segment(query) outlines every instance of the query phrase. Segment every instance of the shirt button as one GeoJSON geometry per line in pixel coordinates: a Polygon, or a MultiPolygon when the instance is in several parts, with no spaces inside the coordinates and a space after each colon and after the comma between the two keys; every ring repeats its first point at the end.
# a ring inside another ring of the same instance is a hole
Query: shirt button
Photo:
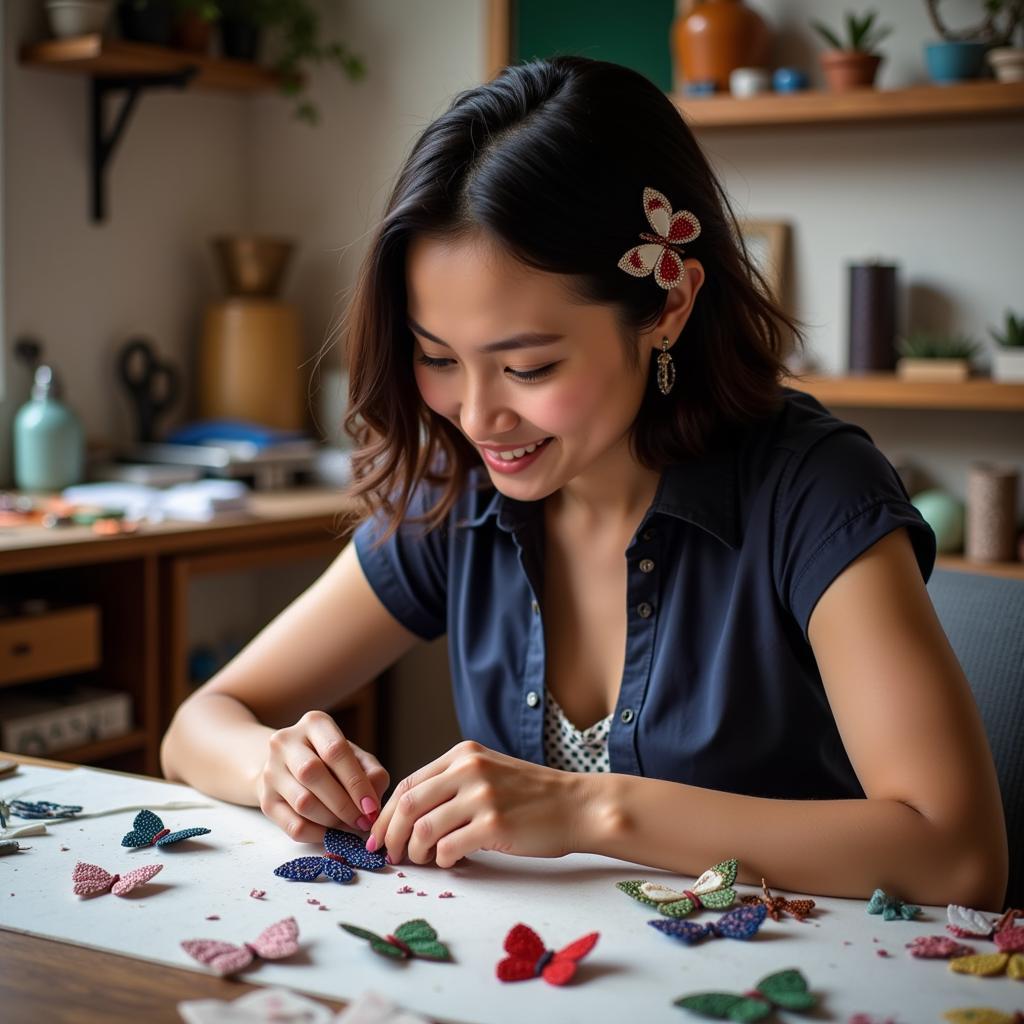
{"type": "Polygon", "coordinates": [[[652,605],[646,602],[643,602],[637,606],[637,612],[640,616],[640,617],[645,619],[650,617],[653,613],[653,609],[652,605]]]}
{"type": "Polygon", "coordinates": [[[531,603],[531,608],[534,615],[538,615],[540,611],[539,604],[535,599],[531,603]]]}
{"type": "Polygon", "coordinates": [[[643,541],[648,542],[652,541],[656,535],[654,528],[650,528],[643,531],[641,536],[643,541]]]}
{"type": "Polygon", "coordinates": [[[650,573],[655,568],[655,563],[650,559],[642,559],[639,564],[640,571],[644,573],[650,573]]]}
{"type": "Polygon", "coordinates": [[[628,708],[622,710],[620,717],[621,721],[625,724],[629,724],[634,718],[634,713],[632,709],[628,708]]]}
{"type": "Polygon", "coordinates": [[[529,691],[526,696],[526,703],[531,708],[537,707],[540,702],[540,698],[537,692],[533,691],[529,691]]]}

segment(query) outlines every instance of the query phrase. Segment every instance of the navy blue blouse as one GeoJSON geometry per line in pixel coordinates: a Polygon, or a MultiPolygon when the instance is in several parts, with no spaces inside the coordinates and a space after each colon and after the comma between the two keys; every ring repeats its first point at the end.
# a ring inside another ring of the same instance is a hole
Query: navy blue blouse
{"type": "MultiPolygon", "coordinates": [[[[770,419],[740,432],[733,445],[664,470],[656,495],[627,549],[627,633],[624,669],[609,740],[611,770],[743,794],[780,798],[838,798],[864,795],[838,733],[807,636],[808,621],[819,598],[842,570],[878,540],[897,528],[907,528],[924,580],[931,574],[935,556],[935,536],[911,503],[896,472],[860,427],[837,420],[806,393],[785,389],[779,411],[770,419]]],[[[498,751],[542,765],[545,686],[543,503],[511,500],[494,490],[481,466],[477,486],[466,489],[442,526],[429,532],[420,524],[404,523],[396,535],[376,548],[382,522],[372,517],[359,525],[353,539],[368,582],[388,610],[410,631],[428,640],[447,633],[456,709],[463,735],[498,751]]],[[[414,496],[412,516],[433,505],[434,492],[424,484],[414,496]]]]}

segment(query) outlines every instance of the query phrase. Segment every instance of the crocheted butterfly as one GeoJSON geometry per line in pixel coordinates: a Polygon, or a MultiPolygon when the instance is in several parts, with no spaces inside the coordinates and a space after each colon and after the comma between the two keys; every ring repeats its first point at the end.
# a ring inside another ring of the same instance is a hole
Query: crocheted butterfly
{"type": "Polygon", "coordinates": [[[951,903],[947,908],[947,930],[961,938],[990,939],[998,932],[1009,926],[1019,917],[1024,917],[1024,911],[1013,909],[1007,910],[1000,918],[993,919],[981,912],[951,903]]]}
{"type": "Polygon", "coordinates": [[[688,945],[692,945],[706,938],[725,938],[748,940],[759,930],[767,914],[766,906],[757,906],[742,906],[728,912],[716,921],[704,925],[682,920],[651,920],[648,924],[667,935],[680,940],[688,945]]]}
{"type": "Polygon", "coordinates": [[[165,827],[161,819],[153,811],[143,810],[136,815],[133,824],[133,830],[127,833],[121,840],[121,846],[137,848],[154,845],[159,848],[201,835],[207,834],[212,830],[202,827],[194,827],[172,832],[165,827]]]}
{"type": "Polygon", "coordinates": [[[950,959],[954,957],[964,957],[974,953],[974,948],[957,942],[947,936],[937,935],[933,936],[920,936],[905,945],[914,958],[931,959],[950,959]]]}
{"type": "Polygon", "coordinates": [[[338,926],[351,934],[368,941],[372,950],[380,955],[394,959],[418,958],[435,961],[451,961],[452,958],[448,947],[438,940],[436,932],[425,919],[416,919],[405,922],[396,929],[394,933],[383,937],[373,932],[353,925],[342,923],[338,926]]]}
{"type": "Polygon", "coordinates": [[[88,897],[96,896],[109,891],[118,896],[124,896],[146,883],[162,870],[163,866],[159,864],[142,866],[129,871],[122,875],[109,873],[97,865],[79,861],[72,871],[73,891],[76,895],[88,897]]]}
{"type": "Polygon", "coordinates": [[[1024,980],[1024,927],[1009,926],[996,931],[992,938],[1000,952],[996,953],[959,957],[948,962],[951,969],[957,972],[985,976],[999,975],[1005,972],[1009,977],[1019,980],[1024,980]]]}
{"type": "Polygon", "coordinates": [[[661,884],[636,880],[616,883],[617,887],[639,902],[655,908],[664,916],[678,918],[686,916],[698,908],[726,909],[734,903],[736,894],[733,888],[739,864],[734,858],[715,865],[700,876],[691,889],[677,891],[661,884]]]}
{"type": "Polygon", "coordinates": [[[10,813],[15,816],[27,819],[50,819],[72,817],[82,811],[84,807],[77,805],[62,805],[48,801],[40,801],[34,802],[19,800],[12,800],[8,806],[10,813]]]}
{"type": "Polygon", "coordinates": [[[180,946],[192,957],[223,976],[241,971],[250,965],[255,957],[271,960],[281,959],[293,955],[298,949],[298,925],[292,916],[268,926],[252,943],[244,943],[238,946],[223,941],[207,939],[184,940],[180,946]]]}
{"type": "Polygon", "coordinates": [[[742,897],[741,902],[750,905],[764,904],[770,917],[776,921],[780,921],[783,913],[789,914],[798,920],[803,921],[815,907],[814,899],[790,899],[779,896],[773,896],[767,886],[764,878],[762,878],[762,886],[763,896],[750,895],[742,897]]]}
{"type": "Polygon", "coordinates": [[[744,995],[720,992],[705,992],[679,998],[673,1004],[695,1013],[709,1017],[740,1022],[755,1022],[771,1015],[776,1008],[797,1012],[809,1010],[815,1006],[817,999],[808,989],[806,981],[801,972],[795,969],[789,969],[766,976],[758,983],[754,991],[744,995]]]}
{"type": "Polygon", "coordinates": [[[671,205],[662,193],[646,186],[643,191],[643,206],[649,224],[655,233],[640,232],[640,238],[645,242],[628,250],[620,259],[617,266],[634,277],[646,277],[653,269],[656,282],[664,289],[669,290],[683,278],[685,269],[677,249],[684,244],[695,240],[700,235],[701,229],[697,217],[689,211],[683,210],[672,213],[671,205]]]}
{"type": "Polygon", "coordinates": [[[594,932],[586,935],[558,951],[547,949],[538,935],[529,927],[521,923],[514,926],[505,938],[504,947],[509,956],[501,960],[496,967],[497,978],[506,982],[526,980],[540,976],[549,983],[555,985],[565,985],[575,974],[578,962],[591,951],[598,940],[600,933],[594,932]]]}
{"type": "Polygon", "coordinates": [[[324,855],[301,857],[287,862],[274,869],[274,875],[292,880],[311,882],[324,874],[337,883],[350,883],[355,877],[354,868],[378,870],[386,865],[386,852],[383,848],[372,853],[366,850],[363,841],[353,834],[345,831],[327,828],[323,842],[325,851],[324,855]]]}
{"type": "Polygon", "coordinates": [[[1019,1011],[1007,1012],[992,1008],[980,1007],[978,1008],[961,1008],[948,1011],[943,1014],[944,1018],[954,1024],[1024,1024],[1024,1012],[1019,1011]]]}
{"type": "Polygon", "coordinates": [[[867,904],[866,913],[875,915],[882,914],[884,921],[892,921],[898,918],[904,920],[912,920],[922,910],[919,906],[906,903],[896,897],[889,897],[881,888],[876,888],[867,904]]]}

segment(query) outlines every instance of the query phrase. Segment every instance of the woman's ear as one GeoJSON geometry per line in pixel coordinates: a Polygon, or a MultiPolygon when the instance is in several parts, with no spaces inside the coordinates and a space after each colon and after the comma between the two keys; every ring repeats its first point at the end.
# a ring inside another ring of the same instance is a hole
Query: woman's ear
{"type": "Polygon", "coordinates": [[[681,281],[669,290],[663,312],[658,321],[648,334],[648,340],[653,347],[661,349],[661,338],[668,337],[670,346],[674,345],[685,326],[692,312],[699,291],[704,281],[704,271],[699,261],[695,259],[688,259],[683,262],[685,272],[681,281]]]}

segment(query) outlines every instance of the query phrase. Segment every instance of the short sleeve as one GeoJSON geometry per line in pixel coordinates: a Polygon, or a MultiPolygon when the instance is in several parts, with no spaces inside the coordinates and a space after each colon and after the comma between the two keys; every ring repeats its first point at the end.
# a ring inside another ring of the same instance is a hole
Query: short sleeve
{"type": "Polygon", "coordinates": [[[781,480],[775,501],[774,546],[774,571],[779,596],[798,622],[805,639],[811,614],[826,589],[848,565],[886,535],[899,528],[907,529],[923,579],[927,581],[934,565],[936,550],[935,535],[911,502],[895,469],[862,431],[852,428],[831,432],[802,454],[794,454],[781,480]]]}
{"type": "Polygon", "coordinates": [[[446,633],[447,558],[446,525],[428,531],[426,524],[407,521],[430,510],[436,497],[433,488],[422,483],[413,494],[405,520],[394,534],[378,546],[377,541],[386,531],[386,516],[372,515],[356,528],[353,539],[360,564],[372,589],[394,618],[407,629],[428,641],[446,633]]]}

